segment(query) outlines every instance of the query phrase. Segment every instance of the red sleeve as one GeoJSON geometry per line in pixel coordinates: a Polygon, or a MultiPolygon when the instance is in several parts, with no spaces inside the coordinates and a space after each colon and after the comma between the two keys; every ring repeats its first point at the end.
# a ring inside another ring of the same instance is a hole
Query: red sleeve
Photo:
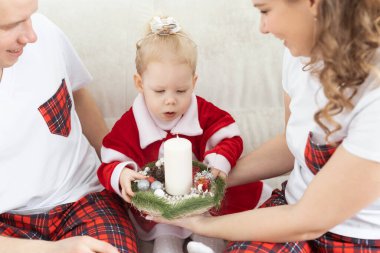
{"type": "Polygon", "coordinates": [[[124,114],[115,124],[111,131],[107,134],[103,140],[103,145],[105,148],[112,149],[125,155],[130,158],[138,164],[141,165],[143,159],[143,155],[140,146],[139,134],[136,122],[134,117],[132,108],[124,114]]]}
{"type": "MultiPolygon", "coordinates": [[[[119,152],[131,159],[135,162],[140,165],[141,163],[140,158],[143,157],[140,147],[139,138],[137,127],[136,123],[134,118],[132,109],[130,109],[117,121],[111,131],[107,134],[103,140],[103,147],[119,152]]],[[[108,190],[113,191],[111,184],[111,177],[114,170],[116,166],[120,163],[126,161],[108,161],[104,162],[104,157],[102,157],[102,163],[97,172],[98,177],[101,184],[108,190]]]]}
{"type": "MultiPolygon", "coordinates": [[[[235,121],[229,113],[217,107],[211,103],[200,97],[197,97],[199,114],[198,115],[201,126],[204,131],[201,143],[201,149],[204,150],[206,149],[206,145],[208,141],[215,133],[223,128],[235,123],[235,121]]],[[[226,138],[219,142],[216,146],[204,153],[202,160],[207,154],[214,153],[219,154],[223,156],[228,160],[233,168],[241,155],[243,150],[243,139],[239,136],[234,136],[230,138],[226,138]]]]}
{"type": "Polygon", "coordinates": [[[111,177],[113,172],[115,168],[120,162],[114,162],[110,163],[102,163],[98,169],[97,173],[100,183],[109,191],[115,192],[114,191],[111,185],[111,177]]]}
{"type": "Polygon", "coordinates": [[[215,147],[207,151],[204,156],[206,156],[211,153],[215,153],[224,156],[229,162],[231,166],[231,169],[235,166],[237,161],[241,155],[242,154],[243,146],[243,142],[241,137],[240,136],[236,136],[231,138],[227,138],[218,143],[215,147]]]}

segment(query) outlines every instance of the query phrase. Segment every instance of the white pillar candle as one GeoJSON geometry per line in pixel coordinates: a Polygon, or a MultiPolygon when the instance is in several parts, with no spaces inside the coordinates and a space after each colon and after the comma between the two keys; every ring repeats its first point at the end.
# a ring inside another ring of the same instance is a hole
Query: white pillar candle
{"type": "Polygon", "coordinates": [[[176,137],[165,141],[164,146],[164,156],[165,178],[165,191],[171,195],[184,195],[189,193],[192,185],[192,146],[190,141],[184,138],[176,137]]]}

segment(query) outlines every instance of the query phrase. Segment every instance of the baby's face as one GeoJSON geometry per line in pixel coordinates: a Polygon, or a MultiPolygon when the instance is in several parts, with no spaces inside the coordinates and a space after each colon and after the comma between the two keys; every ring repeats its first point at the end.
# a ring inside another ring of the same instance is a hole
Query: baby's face
{"type": "Polygon", "coordinates": [[[152,62],[148,64],[142,76],[142,92],[147,106],[150,112],[158,119],[164,122],[169,122],[176,119],[184,114],[190,106],[192,95],[197,77],[193,73],[191,68],[189,65],[172,62],[152,62]]]}

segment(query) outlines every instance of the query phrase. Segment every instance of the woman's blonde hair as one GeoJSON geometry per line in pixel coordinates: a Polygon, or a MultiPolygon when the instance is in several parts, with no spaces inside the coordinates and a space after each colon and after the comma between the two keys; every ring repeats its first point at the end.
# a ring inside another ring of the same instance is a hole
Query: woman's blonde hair
{"type": "Polygon", "coordinates": [[[311,71],[319,77],[325,95],[328,101],[325,107],[318,111],[314,116],[315,121],[325,131],[327,142],[330,135],[341,129],[341,125],[332,118],[346,109],[350,110],[353,108],[352,99],[355,95],[359,87],[365,80],[374,66],[373,59],[376,52],[380,45],[380,0],[320,0],[316,20],[317,24],[316,39],[311,55],[311,59],[307,66],[311,68],[311,71]],[[332,128],[327,126],[327,124],[332,125],[332,128]],[[318,64],[322,60],[323,65],[318,64]]]}
{"type": "MultiPolygon", "coordinates": [[[[144,38],[143,38],[136,43],[136,56],[135,61],[137,73],[141,76],[149,63],[155,61],[165,61],[169,60],[174,62],[188,64],[195,75],[197,60],[197,49],[196,45],[182,29],[173,33],[161,33],[152,30],[151,26],[149,26],[144,38]]],[[[156,17],[154,18],[164,19],[169,18],[165,16],[160,17],[156,17]]]]}

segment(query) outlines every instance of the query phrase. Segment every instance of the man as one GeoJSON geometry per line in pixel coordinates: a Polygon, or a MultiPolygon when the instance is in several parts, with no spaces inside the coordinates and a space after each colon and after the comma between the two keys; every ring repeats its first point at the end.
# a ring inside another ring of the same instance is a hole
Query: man
{"type": "Polygon", "coordinates": [[[0,0],[0,186],[0,252],[55,252],[97,252],[102,253],[137,252],[135,233],[118,197],[104,191],[97,181],[96,170],[99,165],[98,155],[103,137],[108,131],[100,113],[88,91],[83,87],[92,79],[61,30],[40,14],[33,14],[38,8],[38,0],[0,0]]]}

